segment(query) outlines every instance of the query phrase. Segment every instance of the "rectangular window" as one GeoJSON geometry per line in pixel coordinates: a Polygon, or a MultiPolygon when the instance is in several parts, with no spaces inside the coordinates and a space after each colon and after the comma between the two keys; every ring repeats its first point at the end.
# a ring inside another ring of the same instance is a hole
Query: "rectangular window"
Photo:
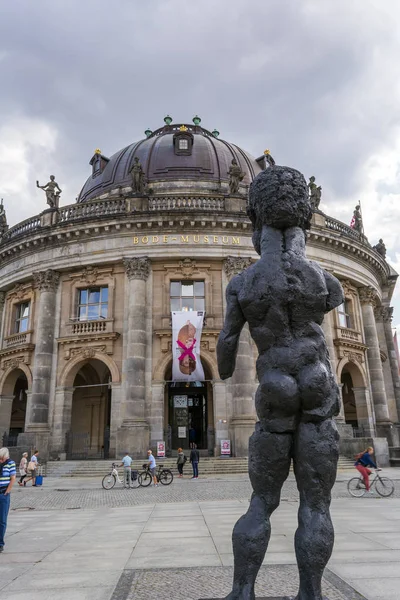
{"type": "Polygon", "coordinates": [[[29,328],[29,320],[30,306],[30,302],[24,302],[17,305],[16,304],[15,320],[14,333],[19,333],[26,332],[29,328]]]}
{"type": "Polygon", "coordinates": [[[204,281],[188,281],[172,281],[170,285],[170,303],[171,311],[205,311],[205,286],[204,281]]]}
{"type": "Polygon", "coordinates": [[[106,319],[108,315],[108,287],[92,287],[79,290],[78,295],[78,306],[77,315],[79,321],[106,319]]]}
{"type": "Polygon", "coordinates": [[[179,142],[179,149],[182,150],[188,150],[189,145],[188,144],[188,140],[186,139],[180,139],[179,142]]]}
{"type": "Polygon", "coordinates": [[[347,328],[353,328],[350,302],[346,301],[337,308],[338,314],[339,325],[342,327],[347,328]]]}

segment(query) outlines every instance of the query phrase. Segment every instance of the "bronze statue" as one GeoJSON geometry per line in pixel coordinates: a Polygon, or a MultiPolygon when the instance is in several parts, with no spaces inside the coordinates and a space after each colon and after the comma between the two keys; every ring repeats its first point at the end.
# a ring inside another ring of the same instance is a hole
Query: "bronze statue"
{"type": "Polygon", "coordinates": [[[311,176],[309,179],[309,183],[308,185],[310,202],[313,210],[319,209],[319,205],[321,200],[322,190],[321,186],[317,186],[315,183],[315,176],[311,176]]]}
{"type": "Polygon", "coordinates": [[[239,184],[244,179],[245,173],[241,169],[236,160],[237,159],[232,159],[231,165],[228,172],[229,178],[230,176],[229,183],[229,189],[231,195],[237,194],[239,190],[239,184]]]}
{"type": "Polygon", "coordinates": [[[45,191],[46,195],[47,203],[51,208],[58,209],[59,205],[59,198],[62,191],[59,186],[55,180],[55,176],[51,175],[50,180],[46,185],[42,186],[39,185],[39,181],[36,182],[37,187],[45,191]]]}
{"type": "Polygon", "coordinates": [[[3,237],[3,236],[8,229],[8,225],[5,210],[3,204],[3,199],[1,199],[0,210],[0,238],[3,237]]]}
{"type": "Polygon", "coordinates": [[[132,192],[136,194],[143,194],[145,190],[145,175],[141,164],[138,157],[134,157],[134,162],[131,168],[130,173],[132,180],[132,192]]]}
{"type": "Polygon", "coordinates": [[[352,221],[353,225],[353,229],[359,233],[363,233],[363,224],[362,222],[361,207],[359,203],[355,208],[353,214],[353,219],[352,221]]]}
{"type": "Polygon", "coordinates": [[[386,258],[386,247],[384,243],[382,238],[380,238],[378,244],[372,247],[384,258],[386,258]]]}

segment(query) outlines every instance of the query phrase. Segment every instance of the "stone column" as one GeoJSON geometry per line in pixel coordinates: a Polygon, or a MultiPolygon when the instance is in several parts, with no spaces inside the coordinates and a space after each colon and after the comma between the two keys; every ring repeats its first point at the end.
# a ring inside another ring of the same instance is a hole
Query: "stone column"
{"type": "Polygon", "coordinates": [[[393,316],[393,307],[384,307],[382,312],[383,316],[384,330],[386,341],[389,362],[393,381],[394,393],[396,403],[398,420],[400,420],[400,386],[399,367],[396,354],[391,324],[393,316]]]}
{"type": "MultiPolygon", "coordinates": [[[[247,323],[242,331],[239,342],[235,371],[231,379],[231,386],[233,399],[232,406],[232,417],[230,422],[230,426],[232,433],[232,442],[233,452],[236,457],[243,457],[248,455],[248,446],[249,438],[254,431],[254,426],[256,421],[254,401],[254,395],[256,387],[256,381],[255,366],[253,354],[252,341],[247,323]]],[[[228,279],[239,273],[252,263],[252,258],[245,258],[229,256],[224,260],[224,269],[228,279]]]]}
{"type": "Polygon", "coordinates": [[[49,414],[50,392],[54,346],[55,317],[56,309],[56,293],[60,277],[60,273],[50,270],[33,273],[35,286],[40,292],[38,307],[38,315],[35,327],[35,344],[34,363],[32,375],[32,388],[30,397],[28,398],[26,419],[25,434],[20,434],[22,444],[34,444],[39,448],[42,459],[46,460],[48,447],[50,429],[49,424],[49,414]]]}
{"type": "Polygon", "coordinates": [[[375,412],[377,435],[388,437],[392,426],[389,417],[381,358],[378,336],[374,313],[376,294],[375,290],[371,287],[359,288],[359,295],[361,304],[365,342],[368,348],[367,353],[367,357],[369,369],[371,389],[375,412]]]}
{"type": "Polygon", "coordinates": [[[52,459],[66,460],[66,455],[67,451],[66,444],[66,436],[71,427],[72,405],[74,388],[56,388],[54,407],[53,426],[51,451],[50,455],[52,459]]]}
{"type": "Polygon", "coordinates": [[[118,433],[117,450],[122,453],[129,450],[134,458],[142,457],[149,444],[149,427],[146,417],[145,405],[146,389],[145,375],[146,359],[146,316],[147,312],[146,293],[146,282],[150,273],[151,263],[149,257],[124,258],[124,264],[127,275],[128,292],[124,319],[127,326],[124,332],[127,337],[126,352],[123,369],[126,396],[123,406],[123,419],[121,427],[118,433]]]}
{"type": "Polygon", "coordinates": [[[2,344],[4,336],[3,317],[5,301],[5,297],[6,293],[4,291],[0,291],[0,327],[1,339],[0,348],[1,348],[3,344],[2,344]]]}
{"type": "Polygon", "coordinates": [[[0,444],[3,445],[3,439],[4,433],[9,433],[11,419],[12,405],[15,396],[8,396],[4,395],[0,397],[0,444]]]}
{"type": "Polygon", "coordinates": [[[363,387],[352,387],[355,399],[357,415],[358,426],[364,429],[365,433],[365,437],[374,437],[375,433],[374,421],[374,417],[371,405],[367,388],[363,387]]]}

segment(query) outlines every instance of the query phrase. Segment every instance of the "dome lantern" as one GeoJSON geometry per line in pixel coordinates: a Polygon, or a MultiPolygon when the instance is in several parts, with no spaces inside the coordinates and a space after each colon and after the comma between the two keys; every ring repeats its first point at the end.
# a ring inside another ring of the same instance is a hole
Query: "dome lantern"
{"type": "Polygon", "coordinates": [[[195,125],[195,126],[199,126],[201,122],[201,119],[197,114],[192,120],[195,125]]]}
{"type": "Polygon", "coordinates": [[[214,128],[214,131],[213,129],[212,133],[214,136],[214,137],[218,138],[220,134],[220,132],[218,130],[214,128]]]}
{"type": "Polygon", "coordinates": [[[148,139],[152,134],[153,133],[151,129],[150,131],[150,128],[148,128],[144,131],[144,135],[145,134],[148,139]]]}
{"type": "Polygon", "coordinates": [[[172,122],[173,120],[168,114],[165,118],[164,116],[164,121],[167,126],[169,126],[172,122]]]}

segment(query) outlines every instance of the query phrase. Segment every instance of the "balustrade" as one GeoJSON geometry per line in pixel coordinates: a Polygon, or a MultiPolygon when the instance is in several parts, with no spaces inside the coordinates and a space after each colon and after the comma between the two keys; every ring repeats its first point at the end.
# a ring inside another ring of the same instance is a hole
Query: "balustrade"
{"type": "Polygon", "coordinates": [[[223,198],[213,197],[181,197],[168,196],[164,197],[149,198],[149,210],[153,211],[166,210],[193,209],[224,211],[225,207],[225,203],[223,198]]]}
{"type": "Polygon", "coordinates": [[[26,331],[28,332],[14,334],[5,338],[4,339],[4,343],[6,348],[11,348],[17,346],[31,343],[31,338],[32,332],[30,331],[26,331]]]}
{"type": "Polygon", "coordinates": [[[100,319],[102,320],[77,321],[66,324],[70,335],[94,334],[108,332],[106,333],[112,332],[112,320],[100,319]]]}

